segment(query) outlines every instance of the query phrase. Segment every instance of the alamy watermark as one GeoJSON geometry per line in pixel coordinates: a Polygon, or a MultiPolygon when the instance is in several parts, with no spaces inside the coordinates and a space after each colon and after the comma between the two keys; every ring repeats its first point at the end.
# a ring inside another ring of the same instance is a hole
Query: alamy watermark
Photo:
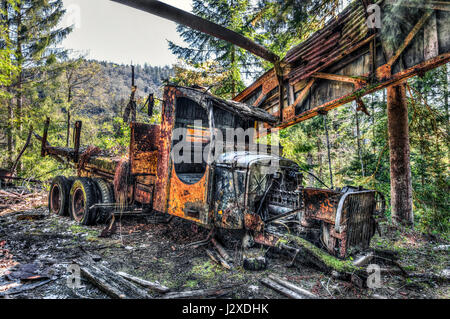
{"type": "Polygon", "coordinates": [[[366,20],[366,24],[369,29],[380,29],[381,27],[381,9],[379,5],[376,4],[372,4],[367,7],[367,10],[368,16],[366,20]]]}
{"type": "Polygon", "coordinates": [[[80,274],[81,274],[80,266],[76,264],[71,264],[67,266],[67,271],[69,274],[66,281],[68,287],[72,289],[77,289],[81,287],[81,278],[80,274]]]}
{"type": "Polygon", "coordinates": [[[369,275],[366,283],[368,288],[377,289],[382,287],[381,280],[381,269],[379,265],[375,264],[369,264],[367,268],[367,272],[369,275]]]}

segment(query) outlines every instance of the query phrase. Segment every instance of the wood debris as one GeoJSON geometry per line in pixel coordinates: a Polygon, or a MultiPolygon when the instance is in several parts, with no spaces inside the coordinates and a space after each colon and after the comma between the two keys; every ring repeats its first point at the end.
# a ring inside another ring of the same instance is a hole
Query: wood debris
{"type": "Polygon", "coordinates": [[[123,272],[118,272],[117,274],[142,286],[147,287],[151,289],[161,293],[165,293],[169,292],[169,288],[164,286],[157,282],[153,282],[142,279],[123,272]]]}
{"type": "Polygon", "coordinates": [[[136,299],[151,298],[151,296],[144,290],[138,287],[106,267],[98,263],[96,263],[90,258],[86,257],[82,257],[75,260],[76,263],[80,266],[81,274],[89,280],[89,281],[111,297],[118,299],[136,299]]]}
{"type": "Polygon", "coordinates": [[[269,275],[268,278],[278,283],[300,295],[304,296],[306,298],[315,299],[319,297],[309,291],[291,283],[278,277],[273,275],[269,275]]]}
{"type": "Polygon", "coordinates": [[[286,296],[291,299],[305,299],[305,297],[287,288],[268,278],[264,278],[260,280],[262,284],[280,293],[281,294],[286,296]]]}
{"type": "Polygon", "coordinates": [[[237,286],[238,285],[234,285],[232,286],[224,287],[208,289],[197,290],[178,292],[174,292],[165,294],[163,298],[166,299],[176,299],[193,298],[216,297],[222,296],[230,292],[233,288],[237,286]]]}
{"type": "Polygon", "coordinates": [[[9,189],[0,189],[0,216],[15,212],[24,211],[40,207],[47,205],[47,193],[41,190],[30,192],[30,191],[13,188],[9,189]]]}

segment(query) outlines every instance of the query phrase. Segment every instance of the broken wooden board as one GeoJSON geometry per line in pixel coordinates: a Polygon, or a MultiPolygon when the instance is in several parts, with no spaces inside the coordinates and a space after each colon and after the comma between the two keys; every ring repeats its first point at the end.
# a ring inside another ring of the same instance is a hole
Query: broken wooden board
{"type": "Polygon", "coordinates": [[[0,297],[4,297],[4,296],[17,294],[34,289],[49,283],[57,279],[55,278],[50,278],[52,279],[43,280],[35,282],[32,282],[13,287],[4,292],[0,292],[0,297]]]}
{"type": "Polygon", "coordinates": [[[300,295],[304,296],[304,298],[312,299],[316,299],[319,297],[309,291],[280,278],[271,274],[271,275],[268,276],[268,278],[283,286],[300,295]]]}
{"type": "Polygon", "coordinates": [[[151,282],[131,275],[123,272],[117,272],[117,274],[123,277],[140,285],[151,289],[161,293],[165,293],[169,292],[169,288],[162,285],[157,282],[151,282]]]}
{"type": "Polygon", "coordinates": [[[286,296],[291,299],[305,299],[305,297],[287,288],[268,278],[264,278],[260,280],[261,283],[270,288],[280,293],[281,294],[286,296]]]}
{"type": "Polygon", "coordinates": [[[112,298],[121,299],[138,299],[151,298],[151,296],[144,290],[138,287],[106,267],[93,261],[90,257],[81,257],[75,260],[75,263],[80,266],[81,274],[86,277],[89,281],[112,298]]]}
{"type": "Polygon", "coordinates": [[[208,289],[194,290],[190,291],[178,292],[173,292],[165,294],[163,298],[166,299],[179,299],[194,298],[217,297],[223,296],[232,291],[233,288],[237,286],[238,285],[234,285],[232,286],[224,287],[208,289]]]}

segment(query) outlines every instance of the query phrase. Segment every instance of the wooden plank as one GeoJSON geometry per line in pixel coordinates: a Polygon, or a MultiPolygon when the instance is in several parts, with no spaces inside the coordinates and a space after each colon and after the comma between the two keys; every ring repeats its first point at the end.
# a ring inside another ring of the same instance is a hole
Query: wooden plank
{"type": "Polygon", "coordinates": [[[174,292],[165,294],[163,298],[166,299],[177,299],[196,298],[213,297],[217,297],[222,296],[230,292],[236,285],[233,285],[233,286],[217,288],[207,289],[189,291],[179,292],[174,292]]]}
{"type": "Polygon", "coordinates": [[[343,75],[337,74],[333,74],[318,72],[314,74],[313,73],[312,77],[315,78],[325,79],[335,81],[345,82],[354,84],[358,86],[359,86],[363,83],[368,83],[365,79],[343,75]]]}
{"type": "Polygon", "coordinates": [[[168,287],[164,286],[157,282],[153,282],[142,279],[131,275],[124,272],[117,272],[117,274],[140,285],[151,289],[161,293],[165,293],[169,292],[170,289],[168,287]]]}
{"type": "Polygon", "coordinates": [[[271,275],[268,276],[269,278],[270,279],[300,295],[304,296],[305,298],[312,299],[317,299],[318,297],[314,294],[307,290],[297,286],[287,281],[275,276],[271,274],[271,275]]]}
{"type": "Polygon", "coordinates": [[[287,288],[268,278],[264,278],[260,280],[262,284],[280,293],[281,294],[286,296],[291,299],[305,299],[303,296],[287,288]]]}
{"type": "Polygon", "coordinates": [[[80,266],[81,274],[85,276],[88,280],[111,297],[118,299],[123,299],[150,298],[151,296],[144,290],[134,285],[106,267],[98,263],[95,263],[90,257],[82,257],[75,260],[76,263],[80,266]]]}

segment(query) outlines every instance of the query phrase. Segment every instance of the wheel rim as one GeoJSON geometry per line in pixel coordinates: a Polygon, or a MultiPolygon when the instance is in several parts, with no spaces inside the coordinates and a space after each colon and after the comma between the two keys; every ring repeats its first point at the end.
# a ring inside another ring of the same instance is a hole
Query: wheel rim
{"type": "Polygon", "coordinates": [[[62,197],[61,190],[59,186],[60,185],[53,185],[51,191],[51,206],[50,208],[53,213],[57,214],[62,206],[62,197]]]}
{"type": "Polygon", "coordinates": [[[74,191],[73,196],[73,201],[72,206],[73,212],[73,216],[76,221],[80,221],[83,217],[85,212],[85,198],[83,190],[80,188],[78,188],[74,191]]]}

